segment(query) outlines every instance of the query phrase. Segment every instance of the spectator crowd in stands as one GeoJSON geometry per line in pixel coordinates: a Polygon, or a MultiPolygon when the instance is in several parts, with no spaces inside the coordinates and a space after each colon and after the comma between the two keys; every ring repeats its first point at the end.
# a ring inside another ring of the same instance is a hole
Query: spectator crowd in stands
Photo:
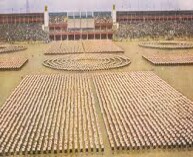
{"type": "MultiPolygon", "coordinates": [[[[119,27],[118,29],[114,31],[114,35],[115,39],[120,39],[118,40],[127,39],[157,39],[161,37],[162,38],[168,39],[179,38],[191,38],[193,35],[193,21],[184,21],[180,20],[182,21],[133,21],[121,22],[119,23],[119,27]]],[[[4,24],[0,25],[0,41],[7,41],[11,42],[18,41],[43,41],[48,42],[49,40],[49,33],[44,32],[42,29],[42,25],[40,24],[4,24]]],[[[104,23],[112,23],[112,18],[110,14],[94,14],[93,19],[94,17],[95,23],[95,24],[104,23]]],[[[59,15],[54,15],[50,16],[50,23],[62,23],[67,22],[68,18],[67,19],[67,14],[57,14],[59,15]]],[[[86,30],[88,29],[84,30],[82,31],[88,31],[86,30]]],[[[68,30],[71,31],[73,30],[68,30]]]]}
{"type": "Polygon", "coordinates": [[[42,25],[40,24],[3,24],[5,25],[0,25],[0,40],[5,41],[11,42],[18,41],[42,41],[46,42],[49,41],[49,37],[48,33],[44,32],[42,29],[42,25]]]}
{"type": "MultiPolygon", "coordinates": [[[[51,15],[49,18],[49,22],[54,24],[57,23],[63,23],[67,22],[68,18],[67,15],[51,15]]],[[[93,17],[90,16],[86,18],[95,18],[94,19],[97,24],[98,23],[112,23],[112,17],[109,15],[102,16],[98,15],[96,15],[93,17]]],[[[81,17],[82,16],[78,17],[81,18],[81,17]]],[[[84,17],[85,20],[86,17],[84,17]]],[[[74,18],[76,18],[75,16],[74,18]]]]}
{"type": "Polygon", "coordinates": [[[183,37],[192,37],[193,35],[193,21],[141,21],[139,22],[135,21],[132,22],[125,22],[119,23],[119,28],[115,33],[115,37],[119,39],[130,39],[149,38],[154,39],[162,37],[167,38],[165,39],[172,37],[182,38],[183,37]]]}

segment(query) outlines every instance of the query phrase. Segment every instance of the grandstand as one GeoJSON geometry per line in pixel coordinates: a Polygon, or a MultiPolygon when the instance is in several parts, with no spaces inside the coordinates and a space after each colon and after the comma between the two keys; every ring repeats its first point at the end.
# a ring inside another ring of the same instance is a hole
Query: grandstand
{"type": "Polygon", "coordinates": [[[49,29],[50,29],[49,35],[51,40],[69,40],[90,39],[112,39],[113,34],[112,29],[113,24],[112,23],[111,16],[111,12],[67,12],[65,13],[61,13],[59,14],[55,13],[51,13],[50,16],[51,21],[49,25],[49,29]],[[63,20],[58,20],[58,19],[62,19],[63,20]],[[53,22],[53,21],[57,21],[58,22],[53,22]],[[55,18],[54,20],[52,19],[55,18]]]}
{"type": "Polygon", "coordinates": [[[149,39],[155,39],[164,38],[170,40],[176,38],[191,38],[193,35],[193,27],[192,29],[193,21],[193,11],[185,11],[181,10],[183,11],[118,11],[117,14],[117,22],[119,23],[119,27],[114,34],[117,39],[149,39]]]}
{"type": "Polygon", "coordinates": [[[172,33],[175,37],[181,37],[186,36],[190,37],[193,35],[193,31],[191,26],[193,19],[193,11],[181,11],[116,11],[115,20],[118,25],[114,28],[112,13],[107,11],[101,12],[96,11],[92,12],[69,12],[49,13],[49,17],[48,26],[49,31],[45,33],[41,30],[42,26],[45,22],[44,13],[33,13],[11,14],[0,14],[0,30],[4,29],[5,27],[8,28],[1,37],[1,40],[14,40],[18,39],[25,40],[42,40],[46,41],[51,40],[59,40],[100,39],[112,39],[114,34],[115,39],[129,39],[142,38],[151,37],[149,38],[166,37],[172,33]],[[35,37],[31,35],[21,35],[17,37],[10,36],[11,30],[22,29],[20,34],[24,34],[28,32],[29,29],[32,35],[34,29],[36,32],[33,34],[38,34],[37,33],[37,29],[40,34],[44,34],[43,37],[35,37]],[[155,28],[158,31],[154,31],[155,28]]]}

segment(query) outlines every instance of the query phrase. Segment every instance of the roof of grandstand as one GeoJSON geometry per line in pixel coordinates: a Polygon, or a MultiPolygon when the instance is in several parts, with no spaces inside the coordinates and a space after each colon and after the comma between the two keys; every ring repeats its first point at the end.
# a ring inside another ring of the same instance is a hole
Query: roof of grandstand
{"type": "Polygon", "coordinates": [[[193,10],[168,10],[170,11],[166,10],[164,11],[164,10],[162,11],[117,11],[117,13],[118,15],[125,14],[123,15],[128,14],[133,14],[137,15],[135,14],[142,15],[140,14],[147,15],[159,15],[159,14],[163,15],[163,12],[165,16],[166,15],[168,14],[169,16],[171,13],[171,15],[175,14],[176,15],[180,15],[178,14],[183,15],[181,14],[186,15],[193,14],[193,10]]]}

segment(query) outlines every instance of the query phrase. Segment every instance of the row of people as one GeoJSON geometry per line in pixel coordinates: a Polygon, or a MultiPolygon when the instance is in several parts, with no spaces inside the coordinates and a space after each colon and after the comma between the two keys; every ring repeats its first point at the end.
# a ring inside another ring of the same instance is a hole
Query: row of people
{"type": "Polygon", "coordinates": [[[86,40],[84,41],[65,41],[53,42],[49,45],[51,46],[46,50],[45,54],[61,54],[78,53],[101,53],[124,52],[124,50],[112,42],[113,41],[107,40],[86,40]]]}
{"type": "Polygon", "coordinates": [[[87,77],[76,75],[52,75],[48,76],[44,75],[35,75],[33,76],[27,76],[15,90],[7,100],[6,102],[0,110],[0,118],[1,122],[0,127],[0,151],[1,155],[4,154],[48,153],[55,152],[53,153],[64,152],[81,152],[104,151],[104,147],[95,107],[94,97],[91,88],[91,84],[89,78],[87,77]]]}
{"type": "Polygon", "coordinates": [[[160,55],[156,54],[158,55],[143,55],[143,58],[147,60],[156,65],[172,65],[187,64],[193,64],[193,55],[176,55],[178,54],[170,55],[160,55]]]}
{"type": "Polygon", "coordinates": [[[193,43],[188,42],[172,41],[160,41],[156,42],[145,42],[139,43],[139,46],[147,48],[163,49],[193,49],[193,43]]]}
{"type": "Polygon", "coordinates": [[[20,69],[28,60],[27,58],[19,57],[1,57],[0,60],[0,70],[7,70],[20,69]]]}
{"type": "Polygon", "coordinates": [[[0,54],[3,53],[17,52],[18,51],[26,50],[28,48],[26,46],[16,45],[7,45],[3,44],[1,45],[0,46],[0,54]]]}
{"type": "Polygon", "coordinates": [[[64,54],[79,53],[83,53],[84,51],[84,49],[82,45],[82,42],[78,41],[58,41],[56,42],[52,42],[49,47],[46,51],[45,54],[49,55],[60,54],[64,54]]]}
{"type": "Polygon", "coordinates": [[[83,44],[84,46],[85,52],[89,53],[90,52],[101,53],[105,52],[103,53],[108,52],[123,52],[125,51],[110,40],[85,40],[84,42],[83,40],[83,44]]]}
{"type": "Polygon", "coordinates": [[[97,96],[107,131],[112,150],[123,149],[134,149],[157,148],[163,148],[186,147],[193,146],[193,125],[192,121],[193,103],[162,80],[151,72],[138,72],[134,73],[112,73],[100,74],[94,75],[94,84],[97,92],[97,96]]]}

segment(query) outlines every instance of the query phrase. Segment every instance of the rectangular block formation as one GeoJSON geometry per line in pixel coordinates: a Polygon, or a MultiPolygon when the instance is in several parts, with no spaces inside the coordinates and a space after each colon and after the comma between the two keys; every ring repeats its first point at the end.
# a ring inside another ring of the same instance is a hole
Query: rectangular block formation
{"type": "Polygon", "coordinates": [[[156,65],[171,65],[186,64],[193,64],[193,55],[189,55],[185,54],[181,55],[176,55],[177,54],[173,55],[158,55],[150,56],[146,55],[142,57],[147,60],[153,64],[156,65]]]}
{"type": "Polygon", "coordinates": [[[101,53],[124,52],[123,49],[122,49],[115,45],[112,41],[108,40],[86,40],[84,41],[62,41],[52,42],[48,50],[46,50],[45,54],[49,55],[60,54],[64,54],[81,53],[101,53]]]}
{"type": "Polygon", "coordinates": [[[28,60],[29,59],[18,57],[1,57],[0,60],[0,70],[17,70],[21,68],[28,60]]]}
{"type": "Polygon", "coordinates": [[[102,74],[94,75],[93,78],[101,110],[112,150],[127,149],[163,148],[186,147],[193,146],[193,103],[162,80],[152,72],[135,72],[131,73],[122,73],[102,74]]]}
{"type": "Polygon", "coordinates": [[[110,40],[85,40],[84,42],[83,40],[83,44],[84,46],[85,52],[90,53],[90,52],[99,53],[106,53],[119,52],[123,53],[125,51],[116,45],[110,40]]]}
{"type": "Polygon", "coordinates": [[[84,53],[84,48],[83,50],[82,42],[78,41],[58,41],[56,42],[52,42],[49,48],[45,53],[45,54],[49,55],[64,54],[82,53],[84,53]]]}
{"type": "Polygon", "coordinates": [[[63,152],[67,153],[72,152],[81,152],[104,151],[104,147],[102,139],[97,115],[95,109],[95,103],[89,78],[83,75],[79,76],[80,75],[35,75],[33,76],[27,76],[14,91],[0,110],[0,155],[35,153],[53,153],[63,152]]]}

